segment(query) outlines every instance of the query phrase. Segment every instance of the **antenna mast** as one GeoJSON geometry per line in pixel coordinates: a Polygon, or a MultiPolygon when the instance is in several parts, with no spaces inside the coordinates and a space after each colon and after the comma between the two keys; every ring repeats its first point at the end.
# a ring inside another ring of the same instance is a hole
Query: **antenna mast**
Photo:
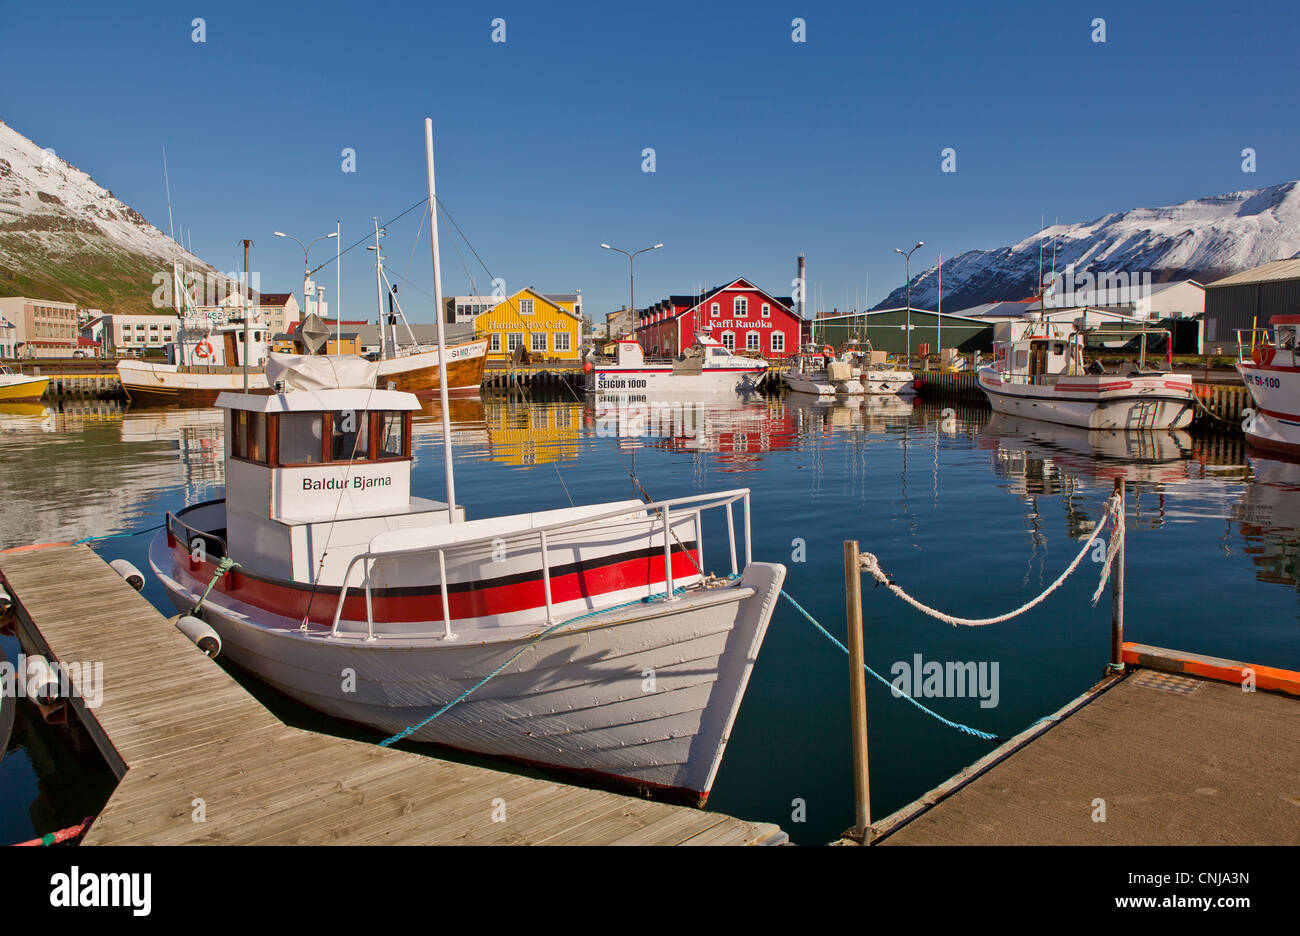
{"type": "Polygon", "coordinates": [[[437,323],[439,374],[439,393],[442,419],[448,514],[449,523],[457,522],[454,483],[453,459],[448,392],[449,372],[446,348],[442,290],[441,286],[434,163],[432,119],[425,117],[425,136],[428,192],[435,307],[435,318],[437,323]]]}

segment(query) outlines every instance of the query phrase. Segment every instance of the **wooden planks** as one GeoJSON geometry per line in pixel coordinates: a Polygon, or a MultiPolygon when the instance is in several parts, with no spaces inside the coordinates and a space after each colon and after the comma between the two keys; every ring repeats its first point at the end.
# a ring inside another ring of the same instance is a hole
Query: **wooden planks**
{"type": "Polygon", "coordinates": [[[54,661],[103,664],[103,699],[97,707],[75,697],[72,704],[121,781],[84,840],[85,844],[642,844],[781,844],[788,839],[777,826],[393,750],[289,727],[266,710],[218,665],[209,660],[87,546],[60,545],[0,553],[0,570],[15,598],[22,641],[54,661]]]}
{"type": "MultiPolygon", "coordinates": [[[[1120,677],[1111,677],[1061,711],[1059,721],[1031,728],[927,796],[879,824],[880,845],[927,844],[1297,844],[1300,833],[1300,700],[1280,692],[1244,691],[1240,684],[1144,668],[1120,677]]],[[[1188,657],[1143,646],[1144,657],[1188,657]]]]}

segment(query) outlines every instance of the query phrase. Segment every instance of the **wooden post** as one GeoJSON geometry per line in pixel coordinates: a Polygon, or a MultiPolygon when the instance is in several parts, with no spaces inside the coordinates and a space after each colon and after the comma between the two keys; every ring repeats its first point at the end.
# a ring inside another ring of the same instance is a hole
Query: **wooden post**
{"type": "MultiPolygon", "coordinates": [[[[1111,666],[1122,667],[1123,662],[1122,653],[1124,618],[1124,579],[1125,543],[1122,535],[1116,551],[1111,573],[1112,587],[1112,645],[1111,666]]],[[[1126,508],[1125,480],[1117,477],[1114,481],[1114,492],[1120,499],[1120,517],[1126,508]]],[[[1118,522],[1111,536],[1120,535],[1118,522]]]]}
{"type": "Polygon", "coordinates": [[[850,690],[855,808],[854,838],[863,844],[867,844],[871,825],[867,726],[861,590],[861,575],[858,541],[844,541],[844,551],[848,645],[850,666],[850,690]]]}

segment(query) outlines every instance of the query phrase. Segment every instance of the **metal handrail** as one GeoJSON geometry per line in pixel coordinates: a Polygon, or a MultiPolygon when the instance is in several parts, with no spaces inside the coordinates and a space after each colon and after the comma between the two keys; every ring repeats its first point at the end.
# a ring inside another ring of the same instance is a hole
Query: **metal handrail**
{"type": "MultiPolygon", "coordinates": [[[[662,600],[673,601],[675,588],[671,567],[672,543],[676,537],[672,530],[672,509],[685,507],[687,516],[694,516],[698,524],[704,510],[726,507],[732,575],[740,573],[736,560],[735,529],[732,504],[742,501],[744,514],[744,554],[746,566],[752,561],[750,489],[736,489],[714,494],[693,495],[616,509],[567,521],[561,521],[507,535],[520,538],[536,534],[540,542],[547,623],[554,623],[549,554],[549,535],[555,532],[587,526],[602,520],[623,517],[636,513],[647,517],[657,512],[662,516],[665,563],[665,591],[662,600]]],[[[453,543],[379,551],[368,550],[352,557],[345,568],[331,628],[331,637],[339,637],[339,626],[353,571],[358,563],[364,563],[364,578],[361,584],[365,591],[367,611],[366,640],[375,640],[371,584],[373,570],[377,561],[420,555],[437,555],[443,611],[444,639],[456,639],[451,627],[445,557],[448,551],[457,551],[494,543],[503,537],[497,532],[453,543]]],[[[700,554],[699,570],[703,570],[703,531],[696,550],[700,554]]]]}
{"type": "Polygon", "coordinates": [[[220,543],[223,557],[229,557],[229,549],[227,541],[219,535],[198,529],[186,523],[171,511],[167,511],[165,515],[166,530],[178,538],[183,539],[187,546],[192,542],[189,536],[180,537],[173,528],[173,523],[178,525],[188,532],[196,535],[205,540],[210,538],[220,543]]]}

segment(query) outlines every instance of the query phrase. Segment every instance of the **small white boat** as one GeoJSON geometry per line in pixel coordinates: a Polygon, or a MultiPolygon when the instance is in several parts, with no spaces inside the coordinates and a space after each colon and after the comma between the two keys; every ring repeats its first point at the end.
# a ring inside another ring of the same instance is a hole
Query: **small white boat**
{"type": "Polygon", "coordinates": [[[1273,331],[1257,330],[1238,333],[1239,352],[1236,367],[1254,402],[1253,412],[1243,420],[1242,428],[1247,440],[1256,447],[1300,456],[1300,359],[1296,347],[1300,314],[1274,315],[1270,321],[1273,331]]]}
{"type": "Polygon", "coordinates": [[[1139,431],[1186,428],[1194,416],[1191,375],[1146,367],[1145,354],[1136,366],[1127,366],[1118,372],[1108,372],[1096,361],[1085,367],[1083,353],[1084,333],[1074,329],[1063,335],[1057,326],[1032,318],[1023,323],[1003,323],[999,329],[1012,325],[1026,326],[1020,337],[1008,330],[994,345],[994,363],[977,368],[977,380],[995,412],[1092,429],[1113,429],[1139,431]]]}
{"type": "Polygon", "coordinates": [[[587,377],[585,387],[587,392],[596,394],[670,391],[747,392],[757,387],[769,369],[765,360],[736,354],[703,331],[696,334],[696,344],[671,361],[647,361],[639,344],[633,337],[617,340],[615,359],[602,361],[589,355],[584,367],[587,377]]]}
{"type": "Polygon", "coordinates": [[[850,364],[853,374],[867,395],[912,395],[917,392],[915,375],[912,371],[889,361],[886,352],[875,352],[868,341],[866,348],[859,348],[857,341],[850,341],[840,352],[839,358],[850,364]]]}

